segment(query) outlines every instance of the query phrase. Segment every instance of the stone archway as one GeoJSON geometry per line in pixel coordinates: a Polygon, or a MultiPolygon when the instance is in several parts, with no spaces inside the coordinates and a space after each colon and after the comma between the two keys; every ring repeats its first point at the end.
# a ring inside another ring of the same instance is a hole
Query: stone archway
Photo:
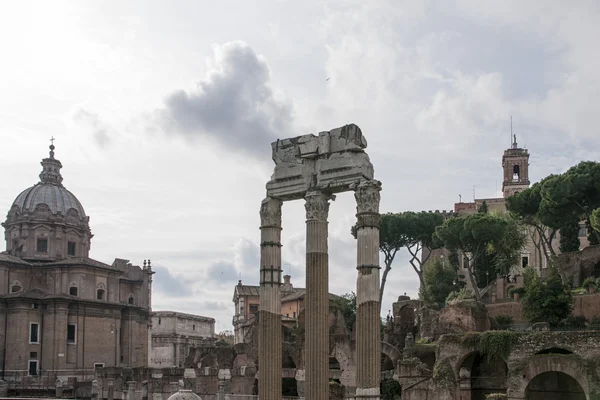
{"type": "Polygon", "coordinates": [[[569,375],[562,372],[551,371],[549,372],[544,372],[538,375],[531,380],[525,390],[525,395],[527,400],[586,400],[586,396],[581,386],[576,379],[569,375]]]}
{"type": "Polygon", "coordinates": [[[400,351],[394,346],[389,343],[382,341],[381,344],[381,353],[388,357],[395,367],[397,365],[397,361],[400,359],[402,355],[400,351]]]}
{"type": "MultiPolygon", "coordinates": [[[[515,382],[519,382],[518,386],[509,388],[508,393],[510,398],[516,398],[529,399],[526,395],[527,389],[537,391],[541,388],[539,382],[534,382],[530,389],[530,384],[537,377],[548,372],[561,373],[568,376],[576,381],[585,396],[579,398],[589,400],[589,384],[587,378],[587,370],[580,357],[573,355],[563,355],[561,358],[551,354],[539,354],[531,357],[525,368],[521,371],[512,371],[516,378],[515,382]]],[[[561,375],[564,384],[573,386],[571,381],[561,375]]],[[[545,375],[540,379],[546,379],[545,375]]],[[[580,400],[576,396],[574,399],[580,400]]]]}
{"type": "Polygon", "coordinates": [[[458,364],[459,390],[459,398],[462,400],[484,400],[487,395],[494,393],[506,393],[507,389],[507,382],[508,368],[506,362],[500,358],[490,359],[476,350],[466,355],[458,364]]]}

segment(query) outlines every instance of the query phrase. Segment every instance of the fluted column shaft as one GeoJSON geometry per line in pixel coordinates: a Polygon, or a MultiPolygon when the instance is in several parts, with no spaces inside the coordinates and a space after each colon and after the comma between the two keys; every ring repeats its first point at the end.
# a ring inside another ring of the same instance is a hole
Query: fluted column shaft
{"type": "Polygon", "coordinates": [[[259,328],[258,337],[259,387],[259,396],[261,400],[280,400],[282,396],[282,339],[281,316],[281,296],[280,292],[281,276],[281,200],[268,197],[262,201],[260,213],[261,219],[261,228],[260,283],[259,328]]]}
{"type": "Polygon", "coordinates": [[[355,187],[355,196],[357,203],[357,267],[358,271],[356,299],[357,303],[356,327],[356,399],[363,399],[378,400],[380,396],[380,388],[381,372],[380,368],[381,352],[379,291],[380,283],[379,248],[379,208],[381,184],[377,181],[364,181],[355,187]]]}
{"type": "Polygon", "coordinates": [[[328,290],[328,221],[329,200],[333,198],[320,192],[308,192],[305,198],[306,220],[306,280],[305,313],[306,340],[305,353],[305,399],[310,400],[327,400],[329,396],[329,365],[328,361],[329,349],[328,320],[329,305],[328,290]]]}

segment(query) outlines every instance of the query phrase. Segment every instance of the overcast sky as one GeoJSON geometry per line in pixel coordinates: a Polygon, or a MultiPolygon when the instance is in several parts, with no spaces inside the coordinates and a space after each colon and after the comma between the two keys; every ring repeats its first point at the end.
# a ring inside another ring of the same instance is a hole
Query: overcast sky
{"type": "MultiPolygon", "coordinates": [[[[519,144],[530,149],[531,181],[559,172],[582,160],[598,160],[598,105],[600,101],[600,2],[582,1],[326,1],[40,1],[2,2],[0,14],[0,170],[0,210],[5,213],[21,190],[36,183],[51,135],[56,138],[56,157],[63,162],[63,184],[79,198],[89,216],[93,234],[91,257],[110,264],[116,256],[140,264],[149,257],[155,267],[153,309],[189,312],[217,318],[217,331],[231,329],[233,287],[240,277],[246,284],[258,284],[259,207],[273,166],[270,156],[270,141],[357,123],[365,135],[377,178],[383,182],[381,211],[451,209],[461,193],[463,200],[497,195],[502,183],[501,156],[510,143],[510,115],[519,144]]],[[[349,232],[355,218],[354,197],[348,193],[340,195],[330,208],[330,291],[340,294],[355,290],[355,243],[349,232]]],[[[304,287],[304,209],[301,200],[283,205],[283,249],[284,271],[291,273],[294,285],[304,287]]],[[[381,313],[385,315],[399,294],[417,295],[418,281],[404,254],[399,256],[389,277],[381,313]]]]}

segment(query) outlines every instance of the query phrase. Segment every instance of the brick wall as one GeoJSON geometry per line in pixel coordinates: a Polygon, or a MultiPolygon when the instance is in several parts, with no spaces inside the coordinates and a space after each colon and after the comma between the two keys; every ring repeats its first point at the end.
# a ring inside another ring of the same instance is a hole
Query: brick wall
{"type": "MultiPolygon", "coordinates": [[[[588,320],[589,320],[595,317],[600,317],[600,293],[589,294],[574,296],[573,307],[573,316],[583,316],[588,320]]],[[[522,314],[522,306],[520,302],[514,301],[510,302],[490,304],[486,305],[490,317],[494,317],[498,315],[510,315],[515,323],[523,323],[527,322],[522,314]]]]}

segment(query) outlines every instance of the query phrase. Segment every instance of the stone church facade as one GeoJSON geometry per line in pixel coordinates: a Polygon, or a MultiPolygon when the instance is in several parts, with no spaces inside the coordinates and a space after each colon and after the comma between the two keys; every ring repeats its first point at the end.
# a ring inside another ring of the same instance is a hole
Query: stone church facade
{"type": "Polygon", "coordinates": [[[49,156],[41,161],[40,181],[17,196],[2,225],[5,231],[6,251],[0,253],[0,375],[7,380],[42,376],[50,380],[65,378],[92,379],[94,367],[141,367],[147,365],[148,357],[152,272],[150,261],[145,261],[142,267],[131,264],[128,260],[116,259],[111,265],[89,258],[92,235],[88,217],[78,199],[62,185],[61,162],[54,157],[53,144],[49,156]]]}

